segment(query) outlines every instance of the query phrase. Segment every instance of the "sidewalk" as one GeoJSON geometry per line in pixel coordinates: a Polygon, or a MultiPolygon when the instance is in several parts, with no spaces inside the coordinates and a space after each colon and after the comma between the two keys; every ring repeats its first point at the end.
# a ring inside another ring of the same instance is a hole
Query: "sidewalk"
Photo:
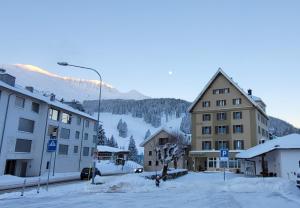
{"type": "MultiPolygon", "coordinates": [[[[23,187],[24,179],[26,179],[26,187],[34,186],[38,185],[39,179],[39,177],[28,177],[24,178],[15,176],[7,175],[2,175],[4,176],[0,176],[0,191],[11,189],[19,188],[23,187]]],[[[78,172],[71,172],[69,173],[56,173],[55,176],[50,175],[49,181],[49,185],[51,183],[55,183],[67,181],[78,180],[80,179],[80,173],[78,172]]],[[[40,177],[41,179],[40,185],[41,184],[42,185],[47,183],[47,174],[45,174],[40,177]]]]}

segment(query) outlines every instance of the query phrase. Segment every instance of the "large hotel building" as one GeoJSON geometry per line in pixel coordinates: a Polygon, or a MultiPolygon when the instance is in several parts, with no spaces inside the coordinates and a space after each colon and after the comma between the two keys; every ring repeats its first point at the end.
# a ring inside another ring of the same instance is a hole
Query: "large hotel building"
{"type": "Polygon", "coordinates": [[[235,155],[240,152],[268,140],[268,117],[266,113],[266,105],[261,99],[252,95],[252,90],[245,91],[230,77],[220,68],[215,74],[192,104],[189,109],[192,119],[192,149],[190,152],[190,157],[192,162],[191,167],[193,171],[213,170],[217,170],[224,167],[233,171],[240,168],[239,161],[235,159],[235,155]],[[229,162],[220,162],[220,149],[229,149],[229,162]]]}

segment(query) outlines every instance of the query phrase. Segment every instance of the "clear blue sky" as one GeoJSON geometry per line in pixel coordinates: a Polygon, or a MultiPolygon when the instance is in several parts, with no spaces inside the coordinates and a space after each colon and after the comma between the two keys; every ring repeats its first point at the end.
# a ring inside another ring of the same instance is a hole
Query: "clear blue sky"
{"type": "Polygon", "coordinates": [[[236,80],[244,89],[253,88],[254,94],[263,98],[268,106],[268,113],[287,120],[300,128],[300,1],[235,1],[225,0],[191,1],[159,0],[144,1],[140,0],[134,1],[126,0],[112,1],[89,0],[83,1],[68,0],[34,1],[0,0],[0,63],[7,64],[21,63],[26,64],[33,64],[59,74],[85,78],[93,78],[93,74],[76,71],[71,71],[56,65],[56,62],[65,60],[71,63],[89,66],[101,69],[104,80],[122,91],[134,89],[152,97],[175,97],[192,101],[219,67],[236,80]],[[169,75],[168,71],[173,71],[173,75],[169,75]]]}

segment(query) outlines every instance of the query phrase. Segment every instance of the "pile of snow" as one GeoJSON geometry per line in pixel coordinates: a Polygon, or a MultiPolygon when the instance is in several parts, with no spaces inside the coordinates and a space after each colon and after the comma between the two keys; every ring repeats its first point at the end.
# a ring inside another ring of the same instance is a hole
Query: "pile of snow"
{"type": "Polygon", "coordinates": [[[102,176],[107,175],[121,174],[132,173],[134,172],[134,169],[138,168],[142,168],[142,166],[132,161],[125,161],[125,162],[124,166],[120,165],[116,165],[113,161],[106,160],[102,160],[96,164],[96,166],[101,173],[102,176]]]}

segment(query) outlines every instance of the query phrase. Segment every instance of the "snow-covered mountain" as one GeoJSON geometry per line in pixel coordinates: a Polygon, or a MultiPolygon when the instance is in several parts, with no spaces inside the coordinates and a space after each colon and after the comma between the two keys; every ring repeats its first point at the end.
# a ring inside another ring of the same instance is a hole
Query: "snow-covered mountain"
{"type": "MultiPolygon", "coordinates": [[[[61,76],[50,72],[44,69],[32,65],[18,64],[14,65],[1,65],[1,68],[3,68],[10,74],[16,77],[16,84],[24,86],[32,86],[36,89],[42,92],[47,92],[56,94],[58,98],[62,98],[65,100],[72,100],[74,99],[80,101],[98,99],[99,86],[100,82],[97,80],[89,80],[67,77],[61,76]]],[[[134,90],[127,92],[121,92],[108,83],[103,82],[102,89],[102,99],[127,99],[140,100],[150,98],[134,90]]]]}

